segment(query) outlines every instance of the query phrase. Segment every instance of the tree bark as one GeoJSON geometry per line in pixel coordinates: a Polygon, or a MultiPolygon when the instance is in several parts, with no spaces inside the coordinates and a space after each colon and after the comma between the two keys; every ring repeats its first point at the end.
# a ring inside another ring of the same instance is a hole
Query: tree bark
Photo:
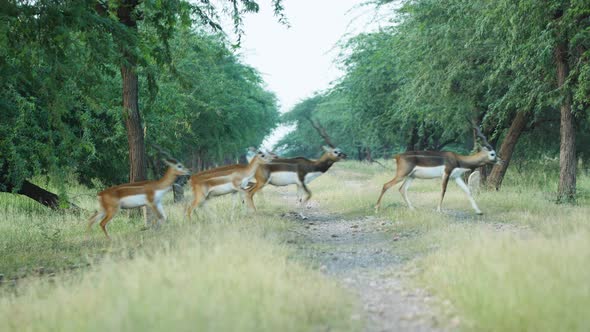
{"type": "Polygon", "coordinates": [[[179,176],[175,181],[172,187],[173,191],[173,199],[174,203],[182,202],[184,199],[184,186],[187,182],[189,178],[189,176],[179,176]]]}
{"type": "Polygon", "coordinates": [[[123,107],[127,132],[129,151],[130,174],[129,175],[130,182],[142,181],[147,179],[147,174],[144,137],[138,105],[138,77],[135,71],[135,66],[124,64],[121,69],[123,84],[123,107]]]}
{"type": "Polygon", "coordinates": [[[55,194],[33,184],[28,181],[24,181],[21,187],[17,192],[17,193],[28,197],[54,210],[59,210],[59,197],[55,194]]]}
{"type": "Polygon", "coordinates": [[[411,129],[411,134],[406,146],[406,151],[414,151],[418,138],[418,132],[416,127],[414,125],[411,129]]]}
{"type": "Polygon", "coordinates": [[[564,86],[569,73],[569,69],[567,59],[567,44],[561,43],[556,47],[555,54],[555,58],[557,70],[557,80],[558,86],[562,91],[564,98],[560,108],[560,174],[557,200],[560,202],[570,202],[575,200],[576,188],[576,169],[577,163],[575,145],[576,134],[575,129],[574,119],[571,108],[571,92],[564,86]]]}
{"type": "MultiPolygon", "coordinates": [[[[61,202],[59,196],[36,185],[26,180],[22,184],[20,189],[14,193],[28,197],[45,206],[55,211],[66,210],[68,209],[78,213],[81,209],[76,205],[67,201],[61,202]]],[[[5,186],[6,192],[12,192],[14,188],[14,184],[10,183],[3,183],[5,186]]]]}
{"type": "Polygon", "coordinates": [[[373,162],[372,153],[370,147],[366,147],[365,149],[365,153],[366,159],[369,163],[372,163],[373,162]]]}
{"type": "MultiPolygon", "coordinates": [[[[121,72],[123,88],[123,109],[128,138],[130,171],[129,176],[130,182],[142,181],[147,179],[146,153],[145,148],[144,135],[141,118],[138,105],[138,85],[137,66],[135,57],[128,49],[133,49],[133,45],[124,45],[122,51],[122,58],[121,72]]],[[[138,4],[138,0],[128,0],[123,2],[117,10],[118,20],[130,29],[133,34],[137,34],[137,24],[133,14],[134,10],[138,4]]]]}
{"type": "Polygon", "coordinates": [[[324,127],[317,120],[317,122],[312,120],[311,117],[306,117],[306,118],[310,123],[312,126],[318,133],[329,147],[335,148],[335,146],[332,142],[324,127]]]}
{"type": "Polygon", "coordinates": [[[499,190],[505,175],[518,140],[524,130],[529,118],[529,111],[523,111],[516,114],[506,136],[503,141],[498,154],[502,159],[504,163],[494,165],[492,170],[487,179],[487,187],[491,189],[499,190]]]}

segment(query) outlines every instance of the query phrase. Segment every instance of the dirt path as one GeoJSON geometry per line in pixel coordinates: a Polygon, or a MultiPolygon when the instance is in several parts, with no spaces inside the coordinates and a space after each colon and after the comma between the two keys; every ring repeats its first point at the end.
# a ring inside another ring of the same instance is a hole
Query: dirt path
{"type": "Polygon", "coordinates": [[[395,239],[387,222],[371,216],[357,219],[347,219],[321,212],[316,207],[306,211],[307,220],[302,220],[296,212],[288,214],[289,218],[297,220],[297,229],[298,239],[296,243],[299,253],[315,263],[322,272],[337,279],[347,288],[357,295],[362,305],[362,312],[357,315],[366,319],[365,331],[441,331],[437,321],[427,304],[430,299],[422,290],[406,290],[397,276],[401,268],[400,258],[393,250],[392,243],[395,239]]]}

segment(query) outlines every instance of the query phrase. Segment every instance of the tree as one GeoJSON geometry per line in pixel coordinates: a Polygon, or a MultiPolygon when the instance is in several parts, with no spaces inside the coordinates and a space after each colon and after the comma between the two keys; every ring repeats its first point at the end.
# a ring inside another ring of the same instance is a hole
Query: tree
{"type": "MultiPolygon", "coordinates": [[[[79,172],[81,181],[87,184],[95,184],[94,178],[105,184],[125,182],[126,145],[122,142],[124,135],[143,140],[146,129],[155,126],[142,124],[139,111],[133,122],[134,130],[131,135],[122,124],[131,117],[121,116],[121,105],[128,105],[128,109],[152,103],[158,95],[158,85],[165,82],[155,74],[160,73],[181,85],[172,58],[170,43],[181,29],[189,29],[191,15],[198,19],[191,29],[201,35],[212,35],[211,30],[202,29],[204,25],[220,28],[210,17],[216,18],[214,8],[207,2],[201,2],[196,6],[184,1],[107,3],[92,1],[71,2],[42,0],[33,2],[10,1],[0,9],[0,73],[4,79],[0,83],[0,102],[3,120],[0,124],[0,190],[18,192],[25,186],[34,185],[28,180],[37,175],[48,175],[50,180],[60,187],[59,197],[65,194],[64,175],[79,172]],[[127,78],[123,95],[120,88],[123,78],[127,78]]],[[[224,61],[212,61],[202,66],[213,66],[219,69],[233,63],[234,72],[223,81],[229,84],[217,84],[218,91],[236,89],[246,95],[236,101],[249,104],[241,114],[238,121],[251,117],[260,123],[246,130],[250,141],[262,140],[262,136],[271,129],[277,118],[275,97],[262,88],[260,78],[256,72],[238,63],[226,41],[215,41],[203,39],[200,46],[214,44],[221,53],[210,56],[224,61]]],[[[258,9],[251,1],[227,1],[236,12],[235,23],[239,25],[241,15],[258,9]]],[[[200,99],[201,103],[211,102],[226,107],[230,102],[226,95],[223,100],[213,93],[200,99]]],[[[161,114],[162,123],[167,123],[176,113],[161,114]]],[[[56,196],[48,195],[42,201],[51,202],[56,196]]],[[[216,149],[223,142],[214,142],[209,148],[216,149]]],[[[275,0],[275,10],[283,10],[279,2],[275,0]]],[[[176,141],[185,138],[169,134],[176,141]]],[[[211,79],[203,85],[213,85],[211,79]]],[[[236,133],[234,121],[230,127],[236,133]]],[[[235,109],[239,104],[231,104],[235,109]]],[[[155,114],[150,114],[150,122],[155,114]]],[[[224,121],[223,117],[214,121],[224,121]]]]}
{"type": "MultiPolygon", "coordinates": [[[[355,141],[363,141],[363,145],[371,148],[379,146],[388,151],[446,149],[463,152],[470,149],[473,139],[467,117],[482,124],[484,133],[500,148],[500,155],[506,162],[493,168],[488,179],[488,187],[499,189],[515,150],[527,154],[518,158],[537,158],[541,155],[554,156],[559,152],[561,162],[558,201],[573,200],[575,194],[576,150],[587,149],[584,144],[576,144],[575,137],[585,132],[575,125],[587,128],[588,123],[579,120],[585,117],[589,103],[590,12],[586,2],[581,0],[543,1],[524,0],[510,1],[417,0],[404,2],[390,18],[391,25],[374,32],[355,36],[348,41],[340,60],[346,75],[323,96],[338,94],[350,116],[331,114],[322,109],[323,101],[314,108],[314,115],[323,124],[338,118],[355,141]],[[524,136],[527,149],[517,149],[517,144],[524,136]],[[556,120],[561,124],[561,129],[553,125],[556,120]],[[560,146],[555,144],[559,135],[560,146]],[[357,122],[363,125],[357,130],[357,122]]],[[[303,151],[308,131],[303,125],[282,141],[303,151]]],[[[391,1],[375,1],[380,5],[391,1]]]]}

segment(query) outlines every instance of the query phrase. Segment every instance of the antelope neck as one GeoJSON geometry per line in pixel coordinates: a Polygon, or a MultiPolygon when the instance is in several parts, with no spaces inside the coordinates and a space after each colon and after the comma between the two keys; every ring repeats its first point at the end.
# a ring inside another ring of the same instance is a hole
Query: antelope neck
{"type": "Polygon", "coordinates": [[[335,161],[329,158],[325,155],[323,155],[320,159],[312,163],[315,169],[315,171],[318,171],[324,173],[333,165],[335,161]]]}
{"type": "Polygon", "coordinates": [[[176,179],[176,175],[175,172],[172,167],[169,167],[167,171],[164,176],[155,182],[156,186],[154,186],[158,189],[161,189],[169,187],[173,184],[176,179]]]}
{"type": "Polygon", "coordinates": [[[262,163],[260,159],[256,157],[247,165],[246,170],[246,174],[249,176],[253,176],[255,173],[259,165],[262,163]]]}
{"type": "Polygon", "coordinates": [[[483,152],[479,152],[474,154],[466,156],[459,156],[458,161],[459,161],[459,165],[464,168],[473,168],[478,167],[484,164],[485,164],[485,158],[487,158],[487,153],[483,152]]]}

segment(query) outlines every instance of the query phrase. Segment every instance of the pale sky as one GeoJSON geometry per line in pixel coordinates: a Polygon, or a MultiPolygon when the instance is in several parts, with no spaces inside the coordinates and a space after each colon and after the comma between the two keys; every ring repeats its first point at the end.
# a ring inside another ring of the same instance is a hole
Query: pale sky
{"type": "MultiPolygon", "coordinates": [[[[334,62],[340,51],[336,43],[361,32],[370,30],[376,26],[367,23],[374,18],[375,13],[373,7],[359,6],[366,1],[352,0],[284,0],[285,14],[290,24],[290,28],[279,23],[273,13],[270,0],[260,0],[260,13],[247,15],[244,20],[244,28],[245,34],[242,38],[242,46],[239,52],[245,62],[258,70],[267,84],[267,88],[277,94],[281,112],[289,111],[297,102],[311,96],[314,92],[329,89],[330,83],[343,75],[334,62]]],[[[287,130],[283,127],[268,137],[263,146],[270,149],[287,130]]]]}

